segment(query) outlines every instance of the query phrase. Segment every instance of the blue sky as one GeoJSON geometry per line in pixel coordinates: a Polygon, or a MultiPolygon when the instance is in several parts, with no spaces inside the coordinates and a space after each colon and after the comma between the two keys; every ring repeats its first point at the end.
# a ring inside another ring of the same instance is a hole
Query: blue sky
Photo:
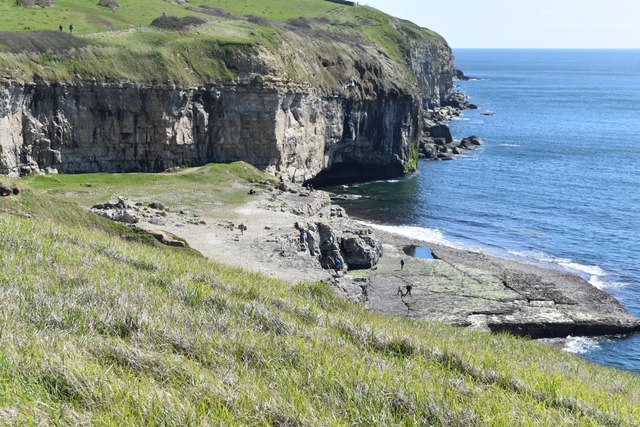
{"type": "Polygon", "coordinates": [[[456,0],[451,2],[426,0],[363,0],[359,2],[377,8],[398,17],[411,20],[419,25],[436,31],[446,38],[450,45],[456,48],[640,48],[640,0],[523,0],[456,0]]]}

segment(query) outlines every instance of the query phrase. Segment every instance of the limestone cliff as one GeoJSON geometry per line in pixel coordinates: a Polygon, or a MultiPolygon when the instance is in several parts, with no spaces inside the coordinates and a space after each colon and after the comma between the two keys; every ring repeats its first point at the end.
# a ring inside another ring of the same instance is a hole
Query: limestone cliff
{"type": "Polygon", "coordinates": [[[67,173],[96,172],[159,171],[178,166],[243,160],[294,181],[340,178],[345,180],[397,176],[411,169],[422,130],[423,107],[439,104],[451,87],[454,68],[450,49],[441,38],[418,41],[405,35],[403,61],[394,60],[374,47],[347,41],[313,39],[318,46],[309,45],[304,49],[292,49],[301,35],[292,32],[288,40],[284,36],[278,52],[255,49],[239,49],[224,58],[225,64],[238,76],[232,81],[214,82],[193,86],[170,84],[90,81],[79,79],[63,82],[4,80],[0,86],[0,174],[16,175],[55,171],[67,173]],[[292,73],[302,76],[296,81],[290,79],[292,73]],[[292,61],[298,67],[291,71],[292,61]]]}

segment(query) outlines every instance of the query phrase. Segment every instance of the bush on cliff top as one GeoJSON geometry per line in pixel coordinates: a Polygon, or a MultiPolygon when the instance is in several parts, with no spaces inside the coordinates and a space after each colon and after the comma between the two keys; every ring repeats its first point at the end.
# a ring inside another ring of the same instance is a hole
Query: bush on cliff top
{"type": "Polygon", "coordinates": [[[16,0],[16,4],[19,6],[26,7],[49,7],[53,4],[54,0],[16,0]]]}
{"type": "MultiPolygon", "coordinates": [[[[5,392],[0,397],[0,424],[131,425],[451,425],[463,426],[636,425],[640,422],[640,396],[635,375],[592,365],[572,355],[522,339],[381,316],[336,298],[324,284],[301,284],[294,286],[240,269],[221,266],[185,252],[126,241],[102,228],[103,221],[70,205],[69,199],[28,189],[27,181],[45,188],[48,180],[59,193],[77,192],[81,175],[31,178],[21,184],[25,189],[19,197],[0,199],[0,287],[2,330],[0,337],[0,376],[5,392]]],[[[136,178],[151,183],[172,176],[206,180],[211,169],[136,178]]]]}
{"type": "Polygon", "coordinates": [[[194,27],[205,24],[207,21],[204,19],[193,16],[188,16],[180,18],[179,17],[163,15],[155,19],[151,22],[151,26],[154,27],[166,30],[177,31],[185,31],[192,27],[194,27]]]}

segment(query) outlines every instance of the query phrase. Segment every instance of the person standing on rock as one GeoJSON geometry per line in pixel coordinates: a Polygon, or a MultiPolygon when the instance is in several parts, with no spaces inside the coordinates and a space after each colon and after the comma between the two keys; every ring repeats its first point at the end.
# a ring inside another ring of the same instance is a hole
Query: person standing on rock
{"type": "Polygon", "coordinates": [[[238,228],[241,232],[241,235],[243,235],[243,233],[247,228],[242,222],[238,227],[238,228]]]}
{"type": "Polygon", "coordinates": [[[335,258],[334,264],[335,266],[335,270],[337,274],[341,269],[342,271],[342,263],[340,259],[339,258],[335,258]]]}
{"type": "Polygon", "coordinates": [[[401,270],[402,271],[404,267],[405,263],[404,259],[401,258],[400,262],[401,270]]]}
{"type": "Polygon", "coordinates": [[[404,295],[405,296],[412,296],[411,292],[412,288],[412,286],[413,285],[409,284],[405,286],[406,291],[404,295]]]}

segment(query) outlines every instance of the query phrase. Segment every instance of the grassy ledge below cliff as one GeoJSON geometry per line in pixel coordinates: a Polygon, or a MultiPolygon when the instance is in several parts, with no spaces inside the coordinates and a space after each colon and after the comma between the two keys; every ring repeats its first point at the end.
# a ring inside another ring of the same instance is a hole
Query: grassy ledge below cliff
{"type": "MultiPolygon", "coordinates": [[[[95,190],[101,197],[111,191],[125,191],[111,180],[123,180],[120,175],[76,175],[12,181],[22,189],[20,195],[0,199],[0,289],[2,326],[0,336],[1,423],[14,425],[37,424],[105,425],[425,425],[460,426],[637,425],[640,420],[640,393],[636,385],[639,376],[589,364],[570,354],[518,338],[380,316],[335,298],[324,284],[305,283],[291,285],[250,272],[213,263],[190,252],[162,247],[130,238],[130,232],[84,211],[69,200],[81,201],[78,189],[95,190]]],[[[129,189],[146,187],[155,198],[178,182],[199,181],[222,195],[235,191],[230,183],[263,180],[259,173],[238,164],[163,174],[133,175],[129,189]]]]}

